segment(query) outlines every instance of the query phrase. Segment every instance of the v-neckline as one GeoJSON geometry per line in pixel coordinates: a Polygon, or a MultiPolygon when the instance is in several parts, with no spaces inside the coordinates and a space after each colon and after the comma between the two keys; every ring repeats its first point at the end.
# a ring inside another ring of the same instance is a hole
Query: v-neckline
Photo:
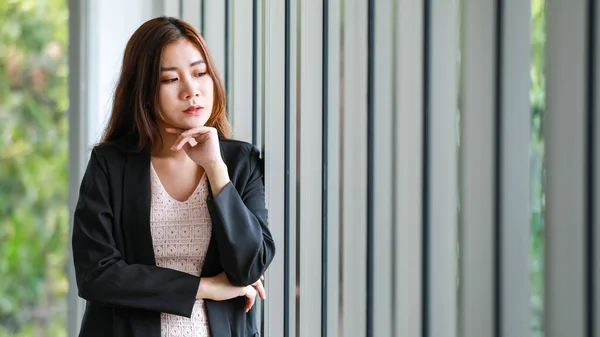
{"type": "Polygon", "coordinates": [[[186,200],[182,201],[175,198],[168,192],[164,186],[162,181],[158,175],[156,171],[152,162],[150,162],[150,167],[151,173],[154,177],[159,185],[162,192],[172,201],[177,204],[181,205],[189,203],[192,198],[201,188],[206,178],[206,172],[203,173],[196,187],[186,200]]]}

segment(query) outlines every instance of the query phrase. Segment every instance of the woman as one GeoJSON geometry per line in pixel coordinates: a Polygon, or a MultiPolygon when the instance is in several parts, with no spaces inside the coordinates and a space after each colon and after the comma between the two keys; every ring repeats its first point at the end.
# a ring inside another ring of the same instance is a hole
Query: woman
{"type": "Polygon", "coordinates": [[[190,25],[178,19],[161,17],[146,22],[135,32],[127,44],[110,118],[102,140],[93,150],[82,182],[74,219],[72,246],[79,296],[88,301],[79,336],[258,336],[254,303],[256,291],[264,298],[261,277],[273,259],[275,246],[267,224],[261,159],[258,150],[249,144],[228,139],[230,132],[225,112],[226,92],[204,41],[190,25]]]}

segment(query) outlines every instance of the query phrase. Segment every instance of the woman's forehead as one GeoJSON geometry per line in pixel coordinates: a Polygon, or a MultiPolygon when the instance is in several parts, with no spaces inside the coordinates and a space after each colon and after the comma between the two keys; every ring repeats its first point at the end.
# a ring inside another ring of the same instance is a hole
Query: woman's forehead
{"type": "Polygon", "coordinates": [[[192,66],[204,63],[204,59],[199,49],[187,39],[181,39],[164,47],[161,57],[161,66],[164,67],[174,66],[175,63],[179,66],[186,65],[192,66]]]}

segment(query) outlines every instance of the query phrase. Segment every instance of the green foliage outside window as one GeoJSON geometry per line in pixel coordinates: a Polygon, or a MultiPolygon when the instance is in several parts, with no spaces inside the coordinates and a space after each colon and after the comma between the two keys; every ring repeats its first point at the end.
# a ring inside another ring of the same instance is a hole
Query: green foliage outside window
{"type": "Polygon", "coordinates": [[[66,113],[68,106],[67,73],[68,8],[66,0],[0,0],[0,15],[3,19],[0,25],[0,243],[0,336],[66,336],[66,305],[67,281],[65,272],[68,230],[67,162],[68,154],[68,126],[66,113]]]}
{"type": "Polygon", "coordinates": [[[531,163],[531,234],[530,238],[531,244],[531,275],[532,337],[543,336],[543,262],[543,228],[544,196],[543,183],[544,171],[543,160],[544,156],[543,123],[543,117],[545,109],[544,55],[545,41],[545,35],[544,0],[532,0],[532,48],[531,89],[530,96],[532,120],[532,129],[530,153],[531,163]]]}

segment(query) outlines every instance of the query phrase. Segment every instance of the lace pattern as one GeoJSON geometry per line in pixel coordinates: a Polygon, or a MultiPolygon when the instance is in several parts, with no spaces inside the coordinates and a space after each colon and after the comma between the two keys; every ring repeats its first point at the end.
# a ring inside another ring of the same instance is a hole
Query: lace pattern
{"type": "MultiPolygon", "coordinates": [[[[157,266],[168,268],[198,276],[200,275],[212,233],[212,225],[206,202],[208,191],[207,177],[203,176],[198,186],[189,199],[183,202],[174,199],[166,191],[152,165],[151,168],[151,191],[152,195],[150,223],[154,250],[157,266]]],[[[209,326],[205,308],[202,300],[197,300],[194,305],[191,318],[161,312],[161,336],[166,337],[182,336],[187,337],[210,337],[209,326]]]]}

